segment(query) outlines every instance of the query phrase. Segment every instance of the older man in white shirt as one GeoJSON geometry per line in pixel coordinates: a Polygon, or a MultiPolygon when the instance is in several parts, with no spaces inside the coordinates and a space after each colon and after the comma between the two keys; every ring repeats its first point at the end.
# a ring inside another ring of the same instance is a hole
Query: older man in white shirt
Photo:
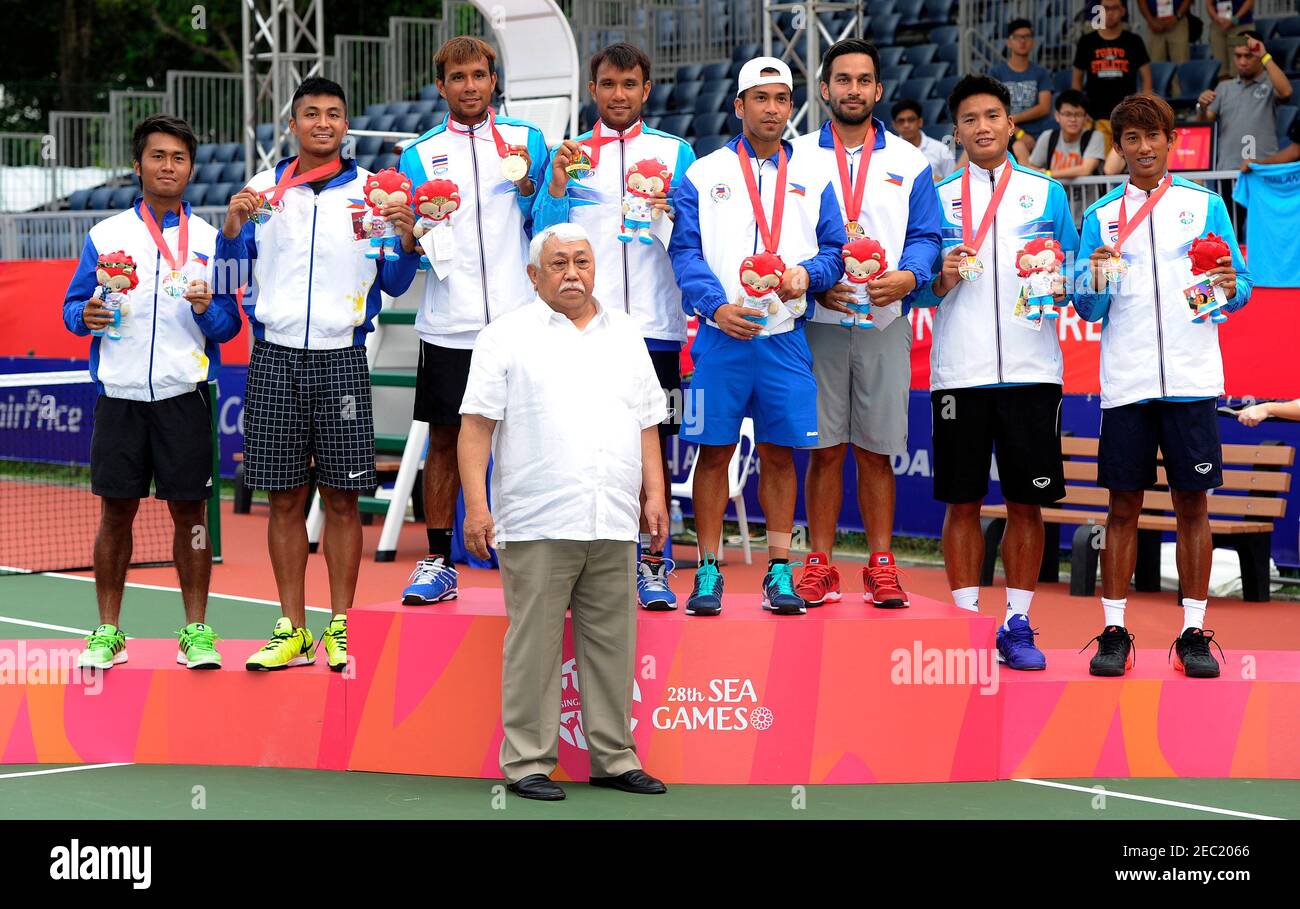
{"type": "Polygon", "coordinates": [[[576,655],[581,676],[582,722],[590,756],[592,784],[641,794],[665,793],[664,784],[642,771],[630,729],[635,649],[636,555],[643,484],[646,492],[645,515],[657,548],[667,533],[658,425],[666,416],[666,401],[637,326],[625,313],[602,306],[593,296],[595,259],[585,230],[563,222],[541,232],[531,241],[529,271],[538,299],[490,323],[478,336],[463,404],[458,456],[466,505],[465,538],[470,551],[485,559],[489,545],[498,548],[509,625],[504,644],[502,770],[512,792],[529,799],[560,800],[565,792],[549,778],[557,763],[561,684],[561,648],[566,610],[572,609],[576,655]],[[494,459],[492,489],[495,513],[489,511],[485,479],[489,453],[494,459]]]}

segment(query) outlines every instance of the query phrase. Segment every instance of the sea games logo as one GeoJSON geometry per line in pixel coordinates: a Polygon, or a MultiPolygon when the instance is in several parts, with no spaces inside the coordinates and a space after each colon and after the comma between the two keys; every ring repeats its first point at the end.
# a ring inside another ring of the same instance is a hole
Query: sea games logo
{"type": "MultiPolygon", "coordinates": [[[[562,664],[562,683],[560,725],[559,734],[561,739],[569,745],[585,751],[588,747],[582,726],[580,690],[576,658],[571,658],[562,664]]],[[[634,679],[633,686],[633,702],[640,702],[642,698],[639,688],[634,679]]],[[[630,727],[634,732],[638,721],[633,717],[630,727]]]]}
{"type": "Polygon", "coordinates": [[[657,730],[703,730],[733,732],[745,731],[750,728],[761,731],[767,730],[773,725],[774,715],[771,709],[759,704],[755,687],[750,678],[711,679],[704,690],[694,687],[668,687],[667,692],[667,704],[656,708],[652,713],[652,723],[657,730]]]}

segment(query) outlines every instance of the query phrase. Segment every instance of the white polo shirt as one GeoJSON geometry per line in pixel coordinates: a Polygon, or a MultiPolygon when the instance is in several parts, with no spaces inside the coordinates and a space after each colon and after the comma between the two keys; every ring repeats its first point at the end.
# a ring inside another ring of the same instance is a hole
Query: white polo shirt
{"type": "Polygon", "coordinates": [[[547,539],[637,541],[642,480],[641,431],[659,424],[666,416],[666,401],[638,326],[627,314],[598,305],[598,313],[580,332],[568,318],[539,299],[492,321],[478,335],[461,412],[498,421],[493,437],[492,506],[496,544],[547,539]]]}

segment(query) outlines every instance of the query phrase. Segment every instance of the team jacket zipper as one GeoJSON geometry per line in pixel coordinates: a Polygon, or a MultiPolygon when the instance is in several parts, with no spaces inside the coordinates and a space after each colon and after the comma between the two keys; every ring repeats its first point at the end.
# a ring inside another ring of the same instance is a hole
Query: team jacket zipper
{"type": "MultiPolygon", "coordinates": [[[[1162,307],[1159,286],[1158,265],[1156,253],[1154,230],[1154,219],[1149,216],[1148,220],[1153,282],[1155,295],[1158,354],[1158,361],[1161,397],[1167,396],[1164,365],[1163,344],[1162,307]]],[[[1154,210],[1150,213],[1154,216],[1154,210]]]]}
{"type": "Polygon", "coordinates": [[[313,193],[313,217],[309,257],[309,270],[307,294],[307,306],[304,345],[304,349],[310,349],[310,330],[311,296],[314,272],[314,246],[315,240],[319,197],[319,193],[313,193]]]}
{"type": "MultiPolygon", "coordinates": [[[[157,297],[161,258],[161,254],[159,250],[156,254],[155,273],[155,282],[153,292],[153,307],[148,376],[148,381],[150,393],[150,400],[154,401],[154,391],[152,377],[156,336],[157,310],[157,297]]],[[[142,205],[147,204],[142,201],[142,205]]]]}
{"type": "Polygon", "coordinates": [[[470,146],[475,182],[475,212],[478,244],[480,256],[480,270],[483,295],[485,327],[490,321],[490,315],[488,297],[486,268],[481,215],[483,194],[481,188],[477,158],[472,127],[468,139],[470,146]]]}
{"type": "MultiPolygon", "coordinates": [[[[1000,300],[999,285],[997,213],[995,208],[993,219],[991,239],[993,250],[993,268],[992,281],[994,293],[995,336],[997,359],[997,377],[998,383],[1004,382],[1003,361],[1000,326],[1000,300]]],[[[992,191],[996,189],[996,182],[994,178],[994,172],[990,169],[989,174],[992,191]]],[[[1011,167],[1010,162],[1006,161],[1005,167],[1011,167]]],[[[962,217],[973,217],[973,213],[962,217]]],[[[991,195],[990,204],[994,201],[991,195]]]]}
{"type": "MultiPolygon", "coordinates": [[[[620,243],[621,250],[624,286],[625,310],[630,315],[630,299],[628,257],[628,243],[620,243]]],[[[626,174],[625,152],[626,146],[625,140],[620,135],[620,172],[620,181],[624,179],[622,175],[626,174]]],[[[621,225],[621,213],[620,215],[620,227],[621,225]]]]}

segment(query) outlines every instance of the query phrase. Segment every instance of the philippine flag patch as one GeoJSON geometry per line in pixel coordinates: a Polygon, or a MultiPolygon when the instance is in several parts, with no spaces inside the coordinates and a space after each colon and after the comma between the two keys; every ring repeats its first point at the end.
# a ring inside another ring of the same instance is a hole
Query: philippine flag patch
{"type": "Polygon", "coordinates": [[[885,182],[901,187],[903,184],[903,176],[895,174],[891,172],[887,172],[887,176],[885,182]]]}
{"type": "Polygon", "coordinates": [[[349,198],[349,209],[353,209],[362,210],[368,207],[363,199],[357,199],[349,198]]]}
{"type": "Polygon", "coordinates": [[[797,195],[804,196],[805,194],[805,187],[799,184],[793,183],[789,183],[789,192],[797,195]]]}
{"type": "Polygon", "coordinates": [[[201,265],[207,266],[210,258],[205,254],[194,252],[193,255],[193,261],[201,265]]]}

